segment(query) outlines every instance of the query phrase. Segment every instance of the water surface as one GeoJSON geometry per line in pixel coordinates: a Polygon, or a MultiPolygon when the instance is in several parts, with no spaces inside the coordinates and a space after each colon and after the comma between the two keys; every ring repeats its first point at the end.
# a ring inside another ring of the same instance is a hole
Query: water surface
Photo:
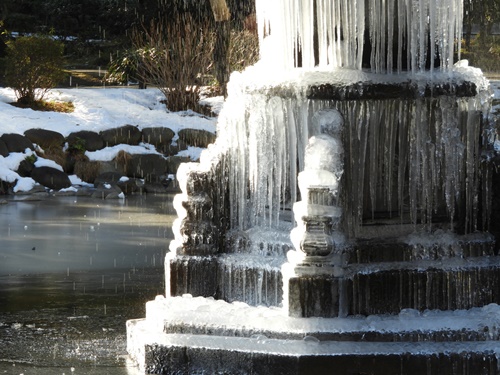
{"type": "Polygon", "coordinates": [[[171,224],[173,219],[172,196],[138,196],[120,200],[109,201],[78,197],[63,197],[38,200],[26,196],[24,200],[10,198],[6,204],[0,205],[0,374],[135,374],[136,370],[127,362],[125,328],[125,320],[145,317],[145,302],[164,292],[163,260],[171,237],[171,224]]]}

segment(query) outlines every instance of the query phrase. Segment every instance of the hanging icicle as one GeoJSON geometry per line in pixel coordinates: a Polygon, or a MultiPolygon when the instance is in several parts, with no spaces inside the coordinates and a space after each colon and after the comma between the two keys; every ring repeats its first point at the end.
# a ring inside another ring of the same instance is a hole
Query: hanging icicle
{"type": "Polygon", "coordinates": [[[455,54],[459,54],[462,31],[463,4],[461,0],[271,0],[257,0],[256,4],[259,26],[262,58],[278,67],[289,69],[296,67],[311,69],[317,66],[322,67],[359,69],[368,64],[372,72],[402,73],[403,67],[414,73],[428,69],[432,71],[437,61],[441,70],[449,70],[453,65],[455,54]],[[368,62],[362,60],[368,42],[370,49],[370,57],[368,62]],[[365,35],[369,35],[369,40],[365,40],[365,35]]]}

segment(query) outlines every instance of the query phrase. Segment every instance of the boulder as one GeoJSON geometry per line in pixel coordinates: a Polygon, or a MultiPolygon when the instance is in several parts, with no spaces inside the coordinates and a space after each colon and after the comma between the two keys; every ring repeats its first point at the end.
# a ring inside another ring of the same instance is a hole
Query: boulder
{"type": "Polygon", "coordinates": [[[8,134],[3,134],[0,138],[5,144],[9,152],[24,152],[28,148],[34,151],[35,149],[32,142],[24,135],[13,133],[8,134]]]}
{"type": "Polygon", "coordinates": [[[4,141],[0,139],[0,155],[4,157],[7,157],[9,155],[9,151],[4,141]]]}
{"type": "Polygon", "coordinates": [[[63,135],[57,132],[39,128],[34,129],[30,129],[25,131],[24,135],[33,143],[39,145],[43,149],[50,149],[56,147],[62,147],[65,141],[65,139],[63,135]]]}
{"type": "Polygon", "coordinates": [[[38,167],[34,168],[31,172],[31,177],[37,182],[42,185],[46,187],[54,190],[58,190],[70,187],[71,183],[67,174],[57,169],[50,167],[43,166],[45,167],[38,167]]]}
{"type": "Polygon", "coordinates": [[[100,175],[109,165],[108,163],[104,163],[100,161],[76,160],[74,166],[73,173],[77,175],[81,180],[87,182],[92,183],[98,175],[100,175]]]}
{"type": "Polygon", "coordinates": [[[183,140],[179,139],[175,140],[177,141],[171,143],[163,153],[168,156],[174,156],[180,152],[181,151],[185,150],[189,147],[188,146],[183,140]]]}
{"type": "Polygon", "coordinates": [[[135,126],[130,125],[126,125],[121,127],[107,130],[101,132],[100,134],[106,146],[114,146],[119,144],[138,145],[142,138],[142,134],[140,130],[135,126]]]}
{"type": "Polygon", "coordinates": [[[124,193],[128,195],[133,193],[140,192],[144,185],[143,181],[141,179],[131,178],[127,178],[129,179],[118,181],[118,183],[117,184],[123,192],[124,193]]]}
{"type": "Polygon", "coordinates": [[[165,176],[167,169],[167,161],[162,155],[154,154],[136,154],[131,156],[127,165],[127,176],[137,178],[142,178],[148,181],[155,181],[159,180],[160,176],[165,176]]]}
{"type": "Polygon", "coordinates": [[[97,186],[104,183],[109,183],[116,184],[120,188],[122,192],[128,195],[140,191],[144,183],[139,179],[133,178],[129,178],[117,172],[106,172],[99,175],[94,182],[94,185],[97,186]]]}
{"type": "Polygon", "coordinates": [[[30,177],[32,171],[34,167],[34,163],[29,159],[31,158],[24,158],[26,159],[22,160],[16,172],[22,177],[30,177]]]}
{"type": "Polygon", "coordinates": [[[187,145],[196,147],[207,148],[209,144],[215,143],[216,138],[215,134],[205,130],[195,129],[183,129],[178,132],[179,139],[185,142],[187,145]]]}
{"type": "Polygon", "coordinates": [[[95,190],[92,195],[93,198],[104,199],[116,199],[121,197],[122,195],[122,191],[118,186],[116,183],[99,183],[95,186],[95,190]]]}
{"type": "Polygon", "coordinates": [[[191,159],[188,157],[174,156],[172,156],[167,158],[166,169],[166,174],[176,174],[180,164],[183,163],[191,162],[191,159]]]}
{"type": "Polygon", "coordinates": [[[15,194],[18,196],[25,196],[22,201],[24,202],[31,201],[38,201],[45,198],[49,196],[47,191],[46,188],[40,185],[34,185],[33,188],[27,191],[17,191],[15,194]]]}
{"type": "Polygon", "coordinates": [[[174,181],[167,178],[166,178],[156,182],[149,182],[145,183],[144,187],[144,191],[149,194],[164,194],[168,193],[179,192],[180,191],[174,183],[174,181]]]}
{"type": "Polygon", "coordinates": [[[149,128],[144,128],[142,131],[142,141],[150,144],[154,145],[157,151],[165,154],[169,154],[170,150],[170,146],[173,138],[175,134],[171,129],[164,127],[151,127],[149,128]]]}
{"type": "Polygon", "coordinates": [[[16,182],[11,182],[5,181],[0,179],[0,195],[6,195],[11,193],[14,186],[16,182]]]}
{"type": "Polygon", "coordinates": [[[112,172],[105,172],[100,174],[94,181],[94,186],[105,184],[115,184],[126,194],[133,193],[139,191],[142,184],[140,179],[130,178],[118,172],[114,171],[112,172]]]}
{"type": "Polygon", "coordinates": [[[95,179],[93,183],[97,186],[97,185],[105,183],[118,183],[122,177],[123,176],[121,173],[115,172],[106,172],[99,174],[95,179]]]}
{"type": "Polygon", "coordinates": [[[104,148],[105,144],[103,139],[98,133],[90,131],[81,131],[72,133],[68,136],[66,140],[71,148],[75,148],[82,151],[96,151],[104,148]]]}

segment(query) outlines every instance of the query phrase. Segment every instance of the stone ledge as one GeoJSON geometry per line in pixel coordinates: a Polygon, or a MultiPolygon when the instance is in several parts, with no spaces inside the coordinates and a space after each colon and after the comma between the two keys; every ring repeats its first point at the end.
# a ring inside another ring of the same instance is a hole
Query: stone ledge
{"type": "Polygon", "coordinates": [[[394,315],[339,318],[299,318],[287,316],[283,308],[252,307],[240,302],[228,303],[224,301],[207,298],[185,296],[167,298],[159,297],[154,301],[148,302],[146,306],[146,321],[155,323],[157,331],[172,334],[208,335],[230,337],[253,337],[260,336],[271,339],[290,340],[301,340],[307,337],[322,341],[408,342],[421,341],[487,341],[500,339],[500,327],[498,323],[500,316],[500,307],[495,303],[482,308],[474,308],[469,310],[447,311],[434,310],[422,313],[412,309],[405,309],[394,315]]]}
{"type": "Polygon", "coordinates": [[[310,338],[302,340],[286,340],[272,339],[257,335],[253,337],[233,337],[209,335],[175,334],[165,334],[155,330],[146,320],[129,321],[127,327],[128,345],[127,350],[143,372],[160,374],[199,373],[264,374],[347,374],[360,373],[381,374],[402,373],[414,375],[425,373],[446,374],[497,374],[498,345],[496,341],[474,342],[414,342],[410,343],[392,342],[377,342],[321,341],[310,338]]]}

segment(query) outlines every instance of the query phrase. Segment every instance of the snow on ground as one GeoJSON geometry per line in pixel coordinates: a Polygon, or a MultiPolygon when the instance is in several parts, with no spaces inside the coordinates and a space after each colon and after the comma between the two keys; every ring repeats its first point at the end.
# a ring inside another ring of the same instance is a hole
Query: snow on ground
{"type": "MultiPolygon", "coordinates": [[[[158,89],[141,90],[129,88],[87,88],[55,89],[49,92],[46,100],[65,101],[73,102],[75,109],[73,113],[42,112],[18,108],[8,104],[16,100],[13,90],[6,88],[0,88],[0,135],[7,133],[16,133],[23,134],[27,129],[41,128],[58,132],[66,137],[73,132],[84,130],[97,132],[126,125],[134,125],[140,129],[160,126],[167,127],[177,133],[181,129],[189,128],[206,130],[215,133],[216,127],[216,118],[208,118],[189,111],[185,112],[168,112],[161,102],[165,98],[158,89]]],[[[36,183],[30,178],[22,178],[15,172],[18,168],[21,161],[33,154],[32,150],[27,150],[23,153],[12,153],[7,157],[0,156],[0,179],[11,182],[18,180],[14,191],[30,191],[36,183]]],[[[86,153],[90,160],[112,160],[121,149],[131,154],[146,153],[157,153],[153,145],[143,143],[137,146],[120,145],[93,152],[86,153]]],[[[189,149],[181,152],[178,156],[189,156],[193,160],[197,160],[202,150],[191,146],[189,149]]],[[[47,166],[63,169],[52,161],[38,157],[36,167],[47,166]]],[[[217,108],[222,107],[223,97],[209,99],[210,104],[217,108]]],[[[72,183],[77,184],[82,182],[75,176],[70,176],[72,183]]]]}
{"type": "Polygon", "coordinates": [[[201,129],[215,132],[216,126],[216,119],[182,113],[168,112],[161,102],[164,98],[160,91],[156,89],[141,90],[129,88],[91,88],[55,89],[50,92],[46,99],[51,100],[72,101],[76,110],[72,113],[41,112],[28,109],[19,109],[7,103],[15,102],[15,96],[13,90],[0,87],[0,135],[6,133],[18,133],[22,134],[27,130],[33,128],[42,128],[59,132],[64,136],[68,136],[72,132],[84,130],[99,132],[106,129],[119,127],[127,124],[137,126],[141,129],[148,127],[165,126],[176,132],[185,128],[201,129]]]}

